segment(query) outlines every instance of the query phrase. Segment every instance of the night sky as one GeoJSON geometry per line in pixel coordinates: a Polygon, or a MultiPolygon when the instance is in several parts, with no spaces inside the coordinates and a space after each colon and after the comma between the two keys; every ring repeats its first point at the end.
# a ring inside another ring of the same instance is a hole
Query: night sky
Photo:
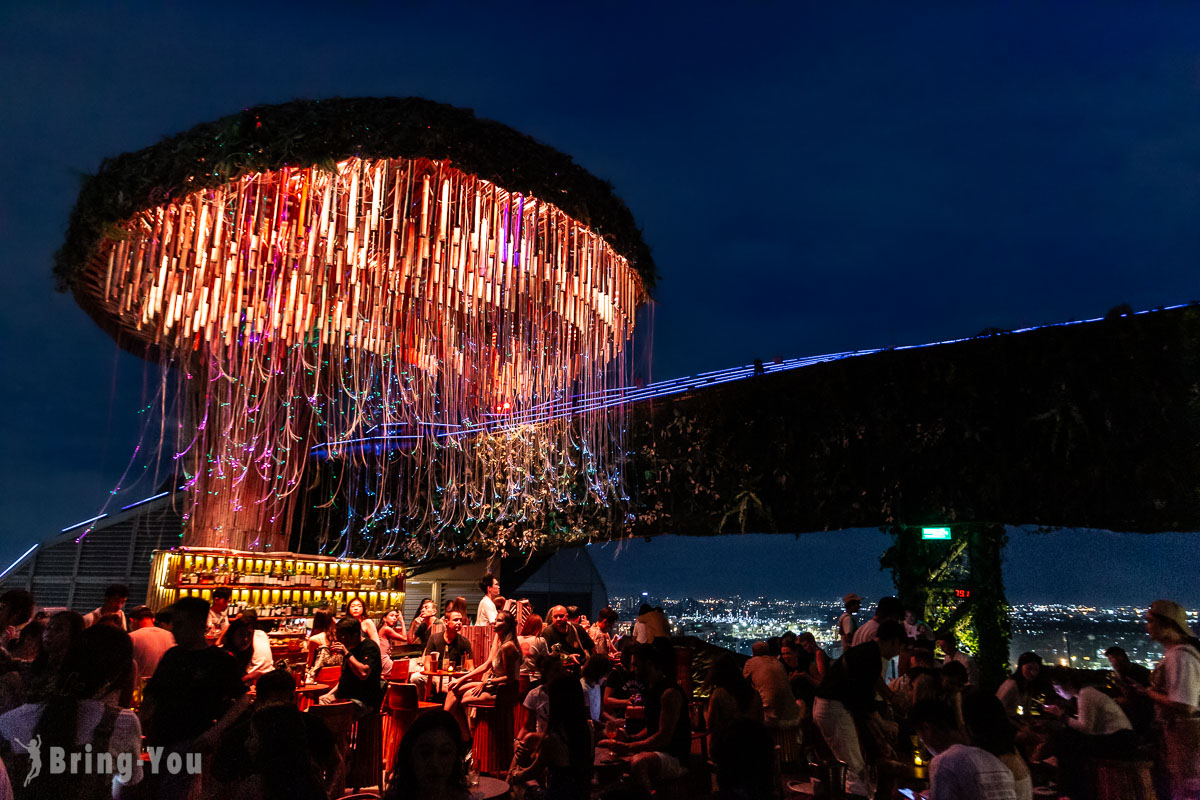
{"type": "MultiPolygon", "coordinates": [[[[155,374],[117,348],[66,295],[55,294],[50,272],[82,174],[95,171],[101,160],[250,105],[329,96],[416,95],[471,108],[570,154],[589,171],[612,182],[643,227],[660,271],[652,345],[654,378],[673,377],[762,359],[930,341],[1103,314],[1118,303],[1147,308],[1200,299],[1200,5],[1180,3],[815,4],[795,3],[416,4],[353,2],[248,9],[240,4],[176,3],[134,14],[134,4],[4,4],[0,11],[0,364],[6,386],[0,418],[0,560],[5,564],[42,536],[96,514],[130,462],[155,374]]],[[[1200,588],[1185,579],[1200,561],[1200,536],[1140,537],[1064,533],[1048,537],[1015,536],[1006,567],[1012,596],[1144,603],[1161,592],[1200,604],[1200,588]],[[1101,557],[1078,563],[1080,541],[1101,557]]],[[[772,568],[781,556],[805,563],[845,564],[887,589],[877,565],[879,534],[674,541],[643,545],[678,556],[701,593],[712,562],[766,590],[796,593],[796,577],[772,568]]],[[[122,489],[133,499],[153,493],[140,452],[122,489]]],[[[644,580],[620,561],[603,569],[611,582],[644,580]]],[[[800,594],[842,594],[842,578],[800,594]]]]}

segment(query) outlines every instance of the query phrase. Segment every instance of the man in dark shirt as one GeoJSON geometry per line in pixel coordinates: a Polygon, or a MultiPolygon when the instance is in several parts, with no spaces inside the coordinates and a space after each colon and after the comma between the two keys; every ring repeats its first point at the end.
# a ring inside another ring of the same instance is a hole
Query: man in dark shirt
{"type": "MultiPolygon", "coordinates": [[[[166,753],[211,753],[224,730],[243,713],[250,703],[247,687],[241,679],[243,673],[231,654],[207,642],[205,635],[210,603],[198,597],[184,597],[172,606],[172,628],[177,645],[165,653],[144,690],[143,701],[139,712],[148,745],[165,748],[166,753]]],[[[185,796],[195,776],[186,773],[176,776],[163,774],[152,776],[152,793],[156,796],[185,796]]]]}
{"type": "Polygon", "coordinates": [[[330,692],[321,696],[319,703],[326,704],[346,700],[355,701],[361,708],[361,716],[379,710],[384,693],[382,679],[382,666],[380,649],[371,639],[362,637],[361,622],[348,616],[337,623],[335,635],[337,640],[331,649],[342,656],[342,668],[338,685],[330,692]]]}
{"type": "MultiPolygon", "coordinates": [[[[465,658],[473,656],[470,643],[459,632],[464,622],[462,612],[450,611],[445,616],[443,628],[429,637],[422,655],[438,654],[438,670],[444,669],[447,664],[462,664],[465,658]]],[[[418,688],[419,694],[423,694],[428,677],[421,671],[409,678],[418,688]]]]}
{"type": "Polygon", "coordinates": [[[686,701],[682,691],[670,676],[661,651],[650,644],[639,644],[633,650],[633,667],[639,679],[647,688],[644,695],[646,730],[627,741],[607,740],[599,744],[617,754],[629,754],[633,756],[630,766],[631,776],[648,791],[652,791],[655,784],[676,779],[685,773],[691,746],[690,720],[686,701]]]}
{"type": "Polygon", "coordinates": [[[1154,722],[1154,702],[1140,689],[1149,686],[1151,672],[1145,666],[1131,662],[1124,648],[1113,646],[1104,651],[1116,675],[1118,695],[1115,699],[1125,712],[1135,731],[1140,735],[1148,734],[1154,722]]]}
{"type": "Polygon", "coordinates": [[[874,640],[852,647],[830,666],[824,679],[815,692],[814,721],[837,759],[847,764],[848,791],[852,794],[869,795],[865,774],[866,763],[860,746],[856,724],[879,735],[872,737],[878,741],[895,735],[894,723],[885,722],[879,714],[877,695],[887,697],[889,693],[882,679],[882,664],[898,655],[907,640],[903,624],[895,620],[888,620],[879,624],[874,640]]]}
{"type": "Polygon", "coordinates": [[[635,695],[639,696],[645,691],[632,668],[632,657],[635,644],[627,636],[622,642],[619,661],[604,682],[603,707],[604,711],[617,718],[625,716],[625,710],[635,695]]]}
{"type": "Polygon", "coordinates": [[[550,625],[544,629],[541,635],[546,641],[550,652],[567,656],[565,665],[577,673],[582,664],[592,649],[590,639],[585,643],[578,628],[570,623],[567,608],[559,605],[549,609],[550,625]]]}

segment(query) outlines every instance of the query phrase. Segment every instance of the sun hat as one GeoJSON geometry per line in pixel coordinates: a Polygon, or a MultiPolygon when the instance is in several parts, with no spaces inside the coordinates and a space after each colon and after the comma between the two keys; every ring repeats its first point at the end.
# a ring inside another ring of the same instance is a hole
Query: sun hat
{"type": "Polygon", "coordinates": [[[844,605],[848,605],[852,603],[857,602],[861,604],[861,597],[854,593],[848,593],[843,597],[843,601],[844,605]]]}
{"type": "Polygon", "coordinates": [[[1149,613],[1168,621],[1175,625],[1181,632],[1190,637],[1194,636],[1188,624],[1186,612],[1182,606],[1170,600],[1160,599],[1155,601],[1150,605],[1149,613]]]}

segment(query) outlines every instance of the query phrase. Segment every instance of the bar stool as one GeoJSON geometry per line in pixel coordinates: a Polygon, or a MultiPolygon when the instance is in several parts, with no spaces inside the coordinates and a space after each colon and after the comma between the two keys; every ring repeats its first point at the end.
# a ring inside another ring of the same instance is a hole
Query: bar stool
{"type": "Polygon", "coordinates": [[[377,710],[355,721],[352,727],[349,739],[349,763],[346,781],[346,786],[355,789],[366,787],[383,787],[383,758],[382,716],[377,710]]]}
{"type": "Polygon", "coordinates": [[[386,774],[391,774],[395,752],[405,732],[420,714],[432,709],[441,708],[439,704],[419,700],[417,687],[410,683],[389,683],[384,701],[383,738],[383,751],[386,774]]]}
{"type": "Polygon", "coordinates": [[[801,733],[799,720],[778,725],[768,725],[776,746],[779,760],[783,765],[794,764],[798,763],[802,755],[801,742],[801,733]]]}
{"type": "Polygon", "coordinates": [[[325,775],[325,784],[331,796],[337,797],[341,795],[345,786],[347,757],[349,749],[350,732],[359,709],[357,705],[350,701],[339,701],[330,704],[313,706],[303,713],[311,714],[321,720],[332,734],[336,749],[341,757],[338,761],[341,766],[337,773],[325,775]]]}
{"type": "Polygon", "coordinates": [[[513,756],[513,740],[512,703],[498,703],[493,699],[464,701],[465,706],[474,710],[475,718],[472,745],[474,764],[480,773],[501,774],[507,771],[513,756]]]}
{"type": "Polygon", "coordinates": [[[518,690],[516,700],[513,709],[513,733],[514,739],[519,737],[525,726],[529,711],[523,704],[525,699],[529,692],[531,680],[529,674],[520,674],[518,682],[518,690]]]}

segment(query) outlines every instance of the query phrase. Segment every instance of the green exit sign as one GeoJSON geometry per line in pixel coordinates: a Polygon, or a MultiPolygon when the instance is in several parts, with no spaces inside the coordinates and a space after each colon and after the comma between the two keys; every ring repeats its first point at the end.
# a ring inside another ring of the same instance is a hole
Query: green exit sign
{"type": "Polygon", "coordinates": [[[922,527],[922,540],[951,540],[951,530],[947,527],[922,527]]]}

